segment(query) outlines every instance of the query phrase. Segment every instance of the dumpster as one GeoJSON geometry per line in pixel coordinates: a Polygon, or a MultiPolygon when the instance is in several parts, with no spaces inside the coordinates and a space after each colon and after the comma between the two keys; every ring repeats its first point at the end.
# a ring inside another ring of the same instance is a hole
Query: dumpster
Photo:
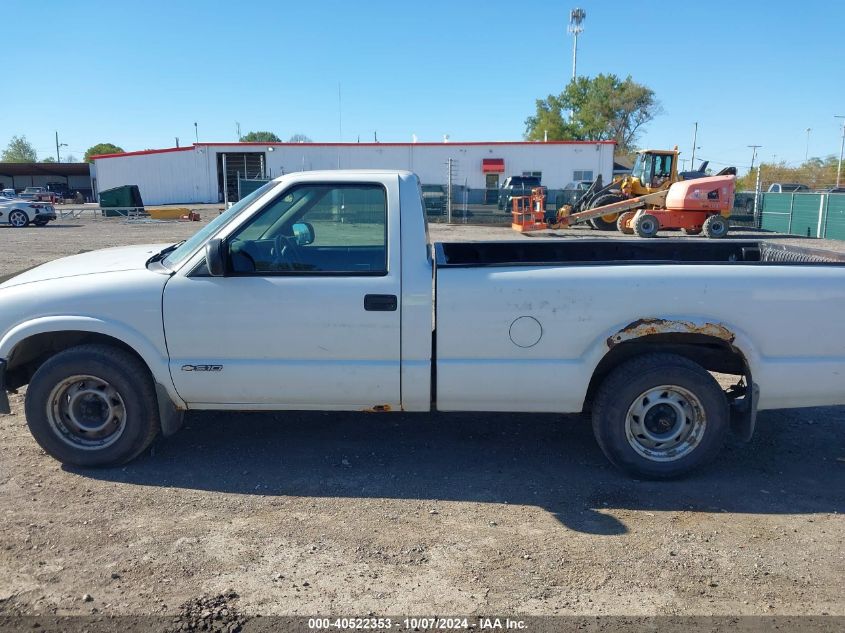
{"type": "Polygon", "coordinates": [[[140,193],[139,189],[137,185],[125,185],[106,190],[100,192],[99,197],[103,216],[108,217],[147,216],[140,193]]]}

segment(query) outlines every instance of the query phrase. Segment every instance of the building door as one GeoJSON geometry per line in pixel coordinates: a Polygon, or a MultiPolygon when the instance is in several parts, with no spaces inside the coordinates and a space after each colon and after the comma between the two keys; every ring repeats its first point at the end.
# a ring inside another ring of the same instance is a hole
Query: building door
{"type": "Polygon", "coordinates": [[[485,186],[486,190],[485,195],[485,204],[496,204],[498,199],[499,179],[499,173],[487,173],[485,176],[485,186]]]}

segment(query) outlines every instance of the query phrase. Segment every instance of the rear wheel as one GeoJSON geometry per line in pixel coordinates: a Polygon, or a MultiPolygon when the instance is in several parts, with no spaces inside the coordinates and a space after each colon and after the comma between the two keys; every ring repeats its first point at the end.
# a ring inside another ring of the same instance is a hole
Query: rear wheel
{"type": "Polygon", "coordinates": [[[622,233],[628,235],[633,235],[635,230],[630,226],[630,222],[637,213],[633,211],[629,211],[621,214],[617,221],[617,230],[622,233]]]}
{"type": "Polygon", "coordinates": [[[703,231],[707,238],[718,239],[723,238],[728,234],[729,226],[728,221],[720,215],[712,215],[707,218],[703,224],[703,231]]]}
{"type": "Polygon", "coordinates": [[[151,444],[160,427],[155,392],[149,370],[139,359],[123,350],[104,345],[84,345],[65,350],[48,359],[33,375],[26,393],[25,408],[28,427],[39,445],[49,454],[63,463],[86,467],[119,464],[131,460],[151,444]]]}
{"type": "Polygon", "coordinates": [[[653,215],[645,213],[638,216],[633,222],[633,230],[636,235],[643,238],[650,238],[656,236],[660,227],[658,218],[653,215]]]}
{"type": "Polygon", "coordinates": [[[29,219],[26,213],[22,211],[18,210],[13,210],[8,217],[9,224],[13,227],[17,228],[21,228],[26,227],[29,223],[29,219]]]}
{"type": "Polygon", "coordinates": [[[601,449],[612,463],[633,476],[649,479],[668,479],[682,476],[714,458],[724,443],[729,426],[729,409],[725,394],[712,376],[699,365],[683,357],[671,354],[649,354],[624,362],[606,378],[599,389],[593,407],[593,430],[601,449]]]}

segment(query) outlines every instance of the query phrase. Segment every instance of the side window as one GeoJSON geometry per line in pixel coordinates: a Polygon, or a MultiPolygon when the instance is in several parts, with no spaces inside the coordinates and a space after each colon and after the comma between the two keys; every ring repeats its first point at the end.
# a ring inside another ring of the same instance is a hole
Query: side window
{"type": "Polygon", "coordinates": [[[237,274],[318,274],[381,275],[387,274],[387,206],[385,189],[380,185],[364,184],[358,185],[314,184],[295,187],[284,192],[228,240],[231,270],[237,274]]]}

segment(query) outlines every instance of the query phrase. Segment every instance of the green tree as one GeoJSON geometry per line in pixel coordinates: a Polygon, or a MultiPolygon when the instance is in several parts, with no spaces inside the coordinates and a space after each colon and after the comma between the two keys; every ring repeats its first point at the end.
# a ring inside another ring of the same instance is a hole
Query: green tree
{"type": "Polygon", "coordinates": [[[535,115],[527,117],[525,136],[526,140],[543,140],[547,135],[549,140],[615,140],[620,153],[632,152],[641,128],[663,111],[653,91],[646,86],[636,82],[629,76],[623,80],[613,74],[600,74],[594,78],[580,77],[570,83],[560,95],[550,95],[545,99],[537,100],[535,115]]]}
{"type": "Polygon", "coordinates": [[[790,166],[786,162],[772,163],[763,162],[756,166],[753,172],[750,171],[737,179],[736,189],[751,191],[755,189],[758,167],[760,170],[761,189],[765,191],[771,183],[795,183],[807,185],[811,190],[822,190],[835,185],[838,162],[838,157],[833,154],[824,158],[813,157],[796,166],[790,166]]]}
{"type": "Polygon", "coordinates": [[[7,147],[0,156],[2,162],[24,163],[37,162],[37,154],[35,149],[27,140],[25,136],[13,136],[10,141],[7,147]]]}
{"type": "Polygon", "coordinates": [[[93,162],[91,157],[99,155],[110,154],[124,153],[124,149],[111,143],[99,143],[87,149],[84,155],[84,161],[89,163],[93,162]]]}
{"type": "Polygon", "coordinates": [[[288,142],[291,143],[313,143],[312,139],[306,135],[297,133],[291,136],[288,142]]]}
{"type": "Polygon", "coordinates": [[[48,156],[41,160],[42,163],[55,163],[56,161],[56,159],[55,158],[51,156],[48,156]]]}
{"type": "Polygon", "coordinates": [[[240,137],[240,142],[273,142],[277,143],[282,141],[275,133],[267,131],[252,131],[240,137]]]}

